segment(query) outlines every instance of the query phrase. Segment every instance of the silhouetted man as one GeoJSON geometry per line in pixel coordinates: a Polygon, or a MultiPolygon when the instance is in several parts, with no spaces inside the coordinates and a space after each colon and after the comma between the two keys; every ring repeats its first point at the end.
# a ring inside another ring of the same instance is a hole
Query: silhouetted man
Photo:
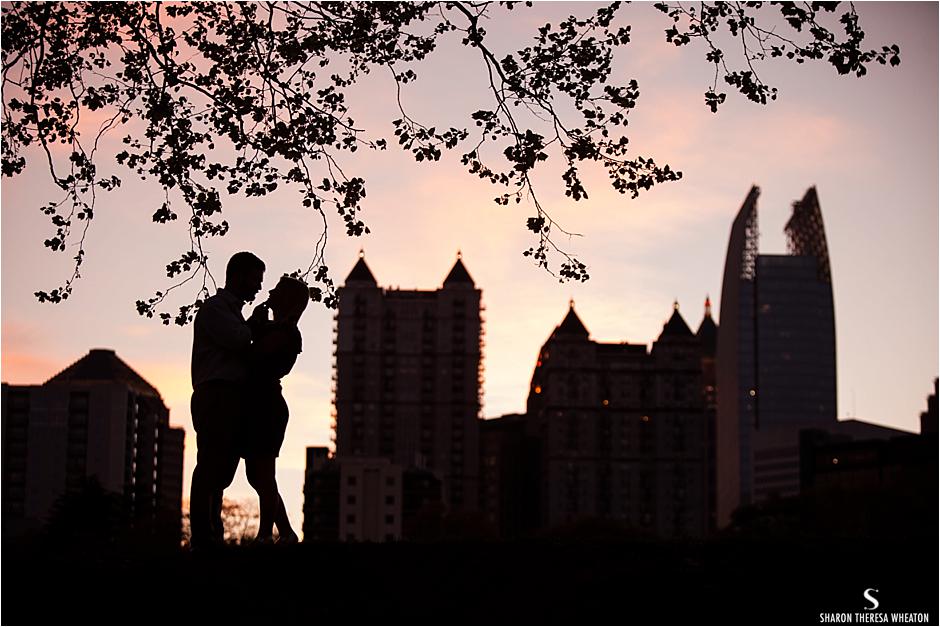
{"type": "Polygon", "coordinates": [[[222,545],[223,539],[221,512],[223,491],[233,480],[239,461],[238,441],[243,409],[242,391],[247,374],[248,351],[252,337],[251,327],[266,317],[266,311],[259,305],[247,323],[240,312],[244,304],[253,300],[261,288],[265,266],[261,259],[248,252],[239,252],[232,256],[227,266],[225,286],[203,303],[195,317],[191,369],[194,392],[191,401],[191,412],[197,436],[197,459],[192,478],[190,501],[191,545],[195,550],[222,545]]]}

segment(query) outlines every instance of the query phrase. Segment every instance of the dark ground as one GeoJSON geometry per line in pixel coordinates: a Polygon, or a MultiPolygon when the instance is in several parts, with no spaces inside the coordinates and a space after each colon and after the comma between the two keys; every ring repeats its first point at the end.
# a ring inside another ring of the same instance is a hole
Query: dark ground
{"type": "Polygon", "coordinates": [[[638,540],[598,542],[536,540],[516,543],[340,544],[306,544],[289,547],[230,548],[208,559],[182,551],[164,552],[83,548],[64,550],[5,545],[2,566],[2,624],[716,624],[820,624],[819,612],[862,612],[869,605],[862,593],[868,588],[878,589],[879,611],[929,612],[932,625],[938,622],[937,542],[834,540],[800,541],[721,539],[699,543],[667,543],[638,540]]]}

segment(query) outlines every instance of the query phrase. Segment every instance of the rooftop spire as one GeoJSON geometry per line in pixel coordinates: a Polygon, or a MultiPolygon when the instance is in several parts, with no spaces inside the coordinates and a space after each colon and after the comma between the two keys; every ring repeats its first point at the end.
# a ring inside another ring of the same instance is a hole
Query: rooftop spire
{"type": "Polygon", "coordinates": [[[473,280],[466,269],[462,261],[462,253],[458,250],[456,262],[447,276],[444,281],[444,286],[455,285],[469,285],[471,288],[474,284],[473,280]]]}
{"type": "Polygon", "coordinates": [[[360,249],[357,262],[347,277],[345,282],[347,285],[354,282],[367,283],[374,286],[377,285],[376,280],[367,265],[364,259],[364,250],[360,249]]]}
{"type": "Polygon", "coordinates": [[[691,337],[693,334],[684,320],[679,311],[678,301],[676,299],[673,306],[674,310],[672,315],[669,320],[665,323],[659,339],[661,340],[665,337],[691,337]]]}
{"type": "Polygon", "coordinates": [[[561,334],[580,336],[585,338],[589,337],[589,333],[574,310],[574,300],[570,298],[569,305],[569,310],[565,318],[556,329],[556,333],[561,334]]]}
{"type": "Polygon", "coordinates": [[[702,345],[704,354],[711,357],[715,356],[717,344],[717,336],[718,328],[712,317],[710,296],[706,295],[705,304],[705,313],[696,334],[702,345]]]}

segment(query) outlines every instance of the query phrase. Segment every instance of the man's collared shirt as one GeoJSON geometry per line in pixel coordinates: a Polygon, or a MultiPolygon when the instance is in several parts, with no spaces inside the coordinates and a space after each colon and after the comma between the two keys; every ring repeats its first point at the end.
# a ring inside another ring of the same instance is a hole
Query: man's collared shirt
{"type": "Polygon", "coordinates": [[[210,381],[242,382],[247,378],[247,353],[251,340],[251,332],[242,314],[243,301],[230,291],[220,287],[215,296],[210,297],[203,303],[195,317],[191,369],[193,389],[210,381]]]}

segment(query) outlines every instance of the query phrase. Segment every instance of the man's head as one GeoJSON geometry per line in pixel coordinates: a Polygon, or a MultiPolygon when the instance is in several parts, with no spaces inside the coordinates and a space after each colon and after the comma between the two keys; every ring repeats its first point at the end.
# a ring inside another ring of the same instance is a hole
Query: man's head
{"type": "Polygon", "coordinates": [[[253,300],[261,288],[265,266],[262,260],[250,252],[240,252],[233,255],[227,263],[225,288],[233,293],[245,302],[249,302],[253,300]]]}

